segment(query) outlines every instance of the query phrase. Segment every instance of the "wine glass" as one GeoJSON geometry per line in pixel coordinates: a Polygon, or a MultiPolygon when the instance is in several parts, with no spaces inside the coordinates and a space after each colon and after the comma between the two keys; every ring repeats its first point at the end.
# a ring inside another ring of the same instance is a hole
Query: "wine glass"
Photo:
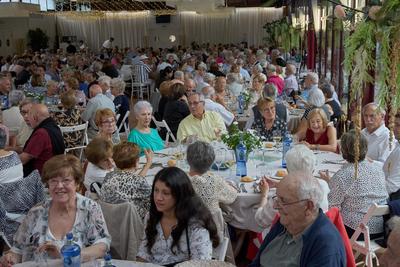
{"type": "Polygon", "coordinates": [[[279,149],[279,145],[281,141],[282,138],[281,133],[281,132],[276,130],[274,131],[273,132],[273,136],[272,138],[275,144],[276,151],[275,151],[276,153],[279,149]]]}
{"type": "Polygon", "coordinates": [[[222,165],[222,164],[226,162],[226,150],[223,148],[221,147],[216,149],[214,164],[217,166],[218,171],[218,175],[220,175],[220,169],[222,165]]]}

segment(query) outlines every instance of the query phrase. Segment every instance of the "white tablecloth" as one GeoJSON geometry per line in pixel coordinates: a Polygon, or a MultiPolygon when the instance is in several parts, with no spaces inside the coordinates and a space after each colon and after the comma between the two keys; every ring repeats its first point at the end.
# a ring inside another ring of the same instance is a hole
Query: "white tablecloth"
{"type": "MultiPolygon", "coordinates": [[[[48,260],[47,263],[45,262],[38,263],[34,262],[26,262],[19,264],[13,265],[16,267],[62,267],[63,265],[61,260],[48,260]]],[[[155,267],[160,266],[154,264],[148,263],[134,262],[130,261],[116,260],[112,260],[113,264],[117,267],[155,267]]],[[[80,266],[85,267],[102,267],[104,264],[104,260],[97,260],[97,262],[90,262],[84,263],[80,266]]]]}
{"type": "MultiPolygon", "coordinates": [[[[230,224],[237,228],[259,232],[263,230],[255,222],[254,216],[261,200],[261,194],[254,192],[254,182],[244,183],[247,193],[238,193],[238,196],[234,203],[231,204],[233,218],[230,224]]],[[[265,174],[274,177],[278,169],[282,169],[281,163],[282,153],[271,149],[264,152],[264,166],[261,166],[262,160],[262,155],[260,151],[257,154],[251,153],[247,165],[247,175],[255,179],[260,177],[265,174]]],[[[339,154],[328,152],[319,152],[317,156],[317,163],[314,174],[317,178],[319,170],[329,170],[331,176],[338,171],[344,162],[343,158],[339,154]]],[[[164,166],[166,166],[169,159],[173,158],[172,154],[177,152],[177,148],[168,148],[156,153],[153,160],[153,166],[149,171],[146,178],[151,185],[156,173],[164,166]]],[[[236,177],[236,167],[233,166],[226,170],[220,170],[219,174],[227,180],[231,180],[239,184],[240,177],[236,177]]],[[[188,171],[188,166],[185,160],[177,161],[178,167],[181,167],[183,170],[188,171]]],[[[139,162],[144,164],[145,160],[143,156],[139,162]]],[[[275,190],[271,190],[270,194],[275,194],[275,190]]],[[[234,159],[228,156],[227,159],[234,159]]],[[[211,170],[214,173],[219,171],[211,170]]],[[[228,152],[229,156],[232,153],[228,152]]]]}

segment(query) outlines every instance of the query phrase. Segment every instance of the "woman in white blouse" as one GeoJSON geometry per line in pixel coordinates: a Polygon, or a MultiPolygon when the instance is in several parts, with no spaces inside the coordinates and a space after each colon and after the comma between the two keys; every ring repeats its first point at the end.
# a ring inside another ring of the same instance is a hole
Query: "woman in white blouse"
{"type": "Polygon", "coordinates": [[[155,176],[152,188],[150,210],[146,219],[145,234],[142,240],[137,256],[137,260],[167,266],[173,266],[179,262],[191,260],[211,260],[212,248],[218,246],[219,242],[216,226],[210,213],[201,200],[196,194],[186,173],[180,169],[175,167],[169,167],[161,170],[155,176]]]}
{"type": "MultiPolygon", "coordinates": [[[[354,129],[341,136],[341,150],[343,158],[348,162],[331,178],[325,173],[320,172],[321,177],[327,180],[331,191],[328,196],[329,207],[338,207],[341,211],[343,219],[349,238],[351,237],[359,223],[365,215],[370,206],[374,203],[379,204],[385,204],[387,200],[388,196],[385,184],[385,176],[381,166],[375,162],[371,161],[365,159],[368,148],[367,141],[362,134],[359,138],[359,159],[357,177],[355,177],[355,167],[354,169],[356,134],[354,129]]],[[[383,221],[382,217],[372,217],[368,223],[371,239],[381,236],[383,232],[383,221]]]]}

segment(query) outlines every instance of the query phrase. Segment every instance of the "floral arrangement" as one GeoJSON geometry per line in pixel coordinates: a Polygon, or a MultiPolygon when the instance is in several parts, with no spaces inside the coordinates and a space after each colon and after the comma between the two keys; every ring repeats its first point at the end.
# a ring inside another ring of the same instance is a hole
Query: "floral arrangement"
{"type": "Polygon", "coordinates": [[[251,101],[252,97],[251,93],[247,90],[244,90],[241,94],[243,98],[244,104],[244,109],[247,110],[251,101]]]}
{"type": "Polygon", "coordinates": [[[243,131],[240,130],[237,122],[235,122],[228,128],[228,133],[224,134],[221,136],[221,140],[231,149],[235,150],[241,139],[243,140],[244,146],[245,144],[247,150],[247,154],[248,154],[252,151],[257,148],[261,148],[262,144],[261,138],[256,135],[255,134],[253,130],[243,131]]]}

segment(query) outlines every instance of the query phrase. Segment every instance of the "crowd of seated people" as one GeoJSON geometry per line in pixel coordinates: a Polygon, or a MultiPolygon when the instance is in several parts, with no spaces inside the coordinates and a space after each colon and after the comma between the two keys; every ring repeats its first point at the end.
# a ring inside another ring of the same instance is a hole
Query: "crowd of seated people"
{"type": "MultiPolygon", "coordinates": [[[[145,226],[137,260],[170,266],[190,259],[211,259],[211,252],[221,241],[221,225],[215,220],[221,204],[231,206],[238,198],[237,189],[212,170],[215,154],[212,142],[220,140],[222,134],[228,133],[230,125],[237,119],[237,99],[240,94],[248,93],[245,129],[253,129],[255,134],[267,142],[293,133],[299,143],[287,153],[287,175],[279,183],[266,177],[260,181],[261,196],[259,209],[255,211],[256,224],[269,231],[251,266],[345,266],[345,256],[341,238],[324,214],[329,208],[339,207],[349,238],[372,203],[385,204],[388,198],[394,200],[400,198],[400,175],[399,162],[400,115],[396,115],[394,127],[395,138],[390,145],[390,131],[385,123],[385,110],[372,102],[362,108],[364,126],[356,148],[354,131],[343,134],[339,140],[335,123],[342,117],[342,111],[334,87],[327,81],[321,82],[316,72],[306,73],[303,89],[298,86],[296,64],[289,62],[285,70],[276,63],[280,50],[230,45],[194,45],[193,47],[155,50],[151,48],[119,50],[111,49],[97,55],[89,50],[70,54],[63,51],[28,54],[10,59],[0,75],[0,98],[8,98],[9,107],[2,106],[3,112],[0,127],[0,157],[6,164],[1,163],[0,183],[23,179],[37,169],[51,197],[31,209],[15,234],[13,245],[0,261],[5,265],[33,259],[33,255],[22,255],[28,247],[46,251],[51,258],[60,258],[59,250],[67,232],[80,232],[78,242],[81,247],[84,261],[102,257],[110,246],[110,238],[99,205],[79,193],[94,191],[93,182],[99,187],[99,199],[112,204],[132,202],[145,226]],[[175,167],[162,168],[151,183],[147,179],[154,155],[169,146],[163,131],[158,131],[152,123],[153,116],[159,121],[164,119],[179,144],[188,144],[186,155],[189,168],[187,173],[175,167]],[[317,151],[340,153],[347,162],[331,177],[326,171],[314,178],[317,151]],[[58,126],[74,126],[88,121],[89,141],[81,161],[72,155],[64,155],[64,150],[82,141],[82,133],[62,134],[58,126]],[[131,78],[150,85],[153,92],[160,92],[161,99],[150,101],[129,99],[131,78]],[[287,128],[292,118],[288,97],[304,110],[299,127],[293,131],[287,128]],[[127,120],[131,131],[120,135],[117,129],[128,110],[132,116],[127,120]],[[276,197],[271,197],[271,188],[276,188],[276,197]],[[356,152],[359,172],[355,175],[356,152]],[[139,157],[145,158],[144,166],[139,165],[139,157]]],[[[371,239],[383,233],[383,221],[379,218],[369,221],[371,239]]]]}

